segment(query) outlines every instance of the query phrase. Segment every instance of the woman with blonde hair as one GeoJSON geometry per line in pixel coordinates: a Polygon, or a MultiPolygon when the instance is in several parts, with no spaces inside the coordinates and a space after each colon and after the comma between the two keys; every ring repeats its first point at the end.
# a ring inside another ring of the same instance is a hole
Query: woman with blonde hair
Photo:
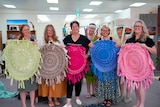
{"type": "MultiPolygon", "coordinates": [[[[51,87],[48,83],[47,85],[46,82],[45,78],[42,78],[42,84],[39,84],[38,93],[38,95],[44,97],[48,97],[48,105],[49,107],[58,106],[60,105],[60,103],[57,98],[59,98],[66,95],[66,83],[64,79],[62,80],[58,83],[57,84],[55,80],[54,82],[55,83],[50,85],[52,85],[51,87]],[[51,99],[54,98],[54,100],[51,99]]],[[[40,41],[38,41],[38,45],[40,48],[40,49],[47,44],[53,44],[57,45],[61,48],[63,47],[60,43],[60,42],[57,38],[55,29],[54,29],[53,25],[50,24],[46,26],[44,32],[44,39],[40,41]]]]}
{"type": "MultiPolygon", "coordinates": [[[[131,37],[128,39],[127,39],[126,43],[140,43],[140,46],[144,48],[151,54],[152,54],[156,55],[157,53],[154,41],[150,38],[149,37],[148,31],[146,26],[144,22],[142,20],[138,20],[134,22],[133,26],[133,30],[131,34],[131,37]]],[[[138,81],[139,84],[140,82],[141,84],[139,85],[137,85],[139,86],[135,88],[135,92],[137,101],[137,104],[132,107],[144,107],[145,99],[146,96],[145,91],[146,89],[147,88],[149,88],[150,84],[148,86],[148,84],[149,83],[145,83],[144,84],[143,86],[141,82],[142,81],[138,81]],[[147,84],[147,85],[147,87],[146,88],[146,85],[145,84],[147,84]]],[[[148,75],[146,75],[150,77],[145,77],[145,81],[147,82],[149,80],[151,82],[149,79],[153,78],[154,74],[153,73],[155,72],[151,71],[152,72],[148,75]]],[[[135,81],[133,79],[134,83],[135,85],[137,82],[135,81]]],[[[149,66],[151,66],[150,64],[149,66]]],[[[128,72],[130,72],[129,70],[128,72]]]]}
{"type": "MultiPolygon", "coordinates": [[[[114,103],[119,102],[119,98],[118,83],[117,85],[118,79],[116,71],[116,68],[113,68],[115,69],[107,72],[100,71],[100,73],[96,74],[98,77],[101,72],[102,78],[104,80],[102,80],[98,78],[97,79],[96,83],[95,96],[100,99],[102,99],[105,101],[102,101],[101,105],[109,107],[114,103]]],[[[100,34],[101,36],[99,40],[97,41],[106,40],[107,43],[111,42],[109,41],[116,42],[116,39],[110,36],[110,32],[111,32],[109,27],[105,25],[103,25],[100,30],[100,34]]],[[[116,48],[116,44],[115,42],[115,46],[116,48]]],[[[91,54],[91,58],[92,60],[92,56],[91,54]]],[[[110,51],[109,49],[108,51],[110,51]]],[[[108,57],[107,55],[106,57],[108,57]]]]}

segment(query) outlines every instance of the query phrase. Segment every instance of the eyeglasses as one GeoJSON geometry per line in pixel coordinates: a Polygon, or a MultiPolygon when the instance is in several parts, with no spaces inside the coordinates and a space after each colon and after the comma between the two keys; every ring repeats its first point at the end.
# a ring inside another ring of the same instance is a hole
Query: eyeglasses
{"type": "Polygon", "coordinates": [[[143,27],[140,25],[134,25],[134,27],[143,27]]]}

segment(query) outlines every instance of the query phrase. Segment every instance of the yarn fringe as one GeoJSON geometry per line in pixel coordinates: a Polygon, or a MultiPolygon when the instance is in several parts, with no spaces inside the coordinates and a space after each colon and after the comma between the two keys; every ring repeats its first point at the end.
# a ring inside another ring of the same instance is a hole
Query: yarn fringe
{"type": "Polygon", "coordinates": [[[148,89],[153,82],[154,78],[154,73],[152,73],[142,81],[139,81],[131,80],[125,76],[121,76],[121,83],[127,82],[126,83],[126,88],[128,89],[132,89],[130,88],[135,89],[139,89],[141,87],[145,87],[143,88],[148,89]]]}
{"type": "Polygon", "coordinates": [[[89,67],[89,63],[86,59],[86,63],[85,66],[86,64],[85,68],[80,70],[81,72],[82,70],[82,72],[75,74],[73,74],[67,73],[66,79],[74,84],[82,79],[87,72],[88,72],[90,68],[89,67]]]}
{"type": "Polygon", "coordinates": [[[114,75],[116,75],[117,71],[116,73],[117,69],[116,67],[113,71],[106,72],[102,72],[100,71],[92,64],[91,66],[93,70],[93,72],[101,82],[106,82],[106,80],[112,81],[114,79],[114,75]],[[113,72],[114,72],[114,73],[113,74],[113,72]]]}

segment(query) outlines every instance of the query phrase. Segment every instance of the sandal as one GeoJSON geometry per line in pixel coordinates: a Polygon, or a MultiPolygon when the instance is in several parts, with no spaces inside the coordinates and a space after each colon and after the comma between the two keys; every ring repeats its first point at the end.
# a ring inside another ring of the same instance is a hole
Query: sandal
{"type": "Polygon", "coordinates": [[[113,102],[109,99],[105,99],[101,104],[102,106],[111,107],[112,103],[113,102]]]}
{"type": "Polygon", "coordinates": [[[57,106],[61,105],[60,104],[58,100],[54,100],[54,104],[57,106]]]}
{"type": "Polygon", "coordinates": [[[95,97],[95,94],[90,95],[93,97],[95,97]]]}
{"type": "Polygon", "coordinates": [[[49,101],[48,104],[49,107],[54,107],[54,103],[51,101],[49,101]]]}
{"type": "Polygon", "coordinates": [[[106,101],[105,99],[101,104],[103,106],[105,106],[107,102],[106,101]]]}
{"type": "Polygon", "coordinates": [[[87,93],[86,98],[90,98],[91,97],[89,93],[88,95],[87,93]]]}
{"type": "Polygon", "coordinates": [[[106,105],[107,107],[111,107],[112,104],[112,100],[108,99],[106,99],[106,103],[107,101],[106,105]]]}

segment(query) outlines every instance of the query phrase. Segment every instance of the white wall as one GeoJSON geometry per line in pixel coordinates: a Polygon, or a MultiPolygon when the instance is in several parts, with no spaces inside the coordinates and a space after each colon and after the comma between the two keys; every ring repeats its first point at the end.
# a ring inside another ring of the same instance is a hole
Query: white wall
{"type": "Polygon", "coordinates": [[[146,7],[148,8],[141,8],[143,9],[137,8],[132,8],[131,11],[132,15],[131,13],[131,18],[139,18],[139,14],[145,14],[158,13],[158,7],[156,8],[152,8],[146,7]]]}
{"type": "Polygon", "coordinates": [[[158,13],[158,9],[156,8],[142,8],[144,9],[136,8],[131,8],[130,11],[131,15],[130,18],[118,19],[116,21],[116,25],[123,25],[131,27],[134,21],[138,19],[139,19],[139,14],[145,14],[158,13]]]}
{"type": "MultiPolygon", "coordinates": [[[[45,26],[48,24],[52,24],[55,28],[56,32],[56,34],[61,41],[63,39],[62,30],[63,27],[65,22],[63,19],[64,18],[60,18],[61,17],[65,17],[60,15],[59,16],[59,18],[55,18],[54,17],[54,15],[52,15],[53,19],[49,22],[38,22],[37,18],[37,14],[31,13],[30,12],[28,13],[24,11],[24,13],[20,12],[22,13],[15,13],[11,12],[5,13],[0,13],[0,23],[1,21],[0,29],[2,32],[2,42],[5,43],[6,43],[7,37],[7,19],[27,19],[29,23],[30,20],[33,24],[34,24],[36,32],[36,35],[37,39],[42,38],[44,33],[45,26]]],[[[96,20],[86,19],[78,19],[79,23],[80,21],[80,26],[87,26],[90,24],[88,23],[92,23],[96,22],[96,20]]],[[[69,28],[70,23],[69,21],[67,25],[69,28]]],[[[30,23],[27,24],[29,24],[31,29],[32,29],[32,27],[30,23]]]]}
{"type": "MultiPolygon", "coordinates": [[[[43,22],[37,22],[37,14],[32,14],[34,13],[29,14],[25,13],[26,14],[19,13],[21,14],[17,13],[10,13],[2,14],[1,12],[0,16],[0,20],[1,24],[0,25],[0,29],[2,32],[2,42],[5,43],[6,43],[7,37],[7,24],[6,20],[9,19],[27,19],[28,21],[32,21],[35,27],[37,39],[41,38],[42,37],[44,33],[44,29],[47,24],[53,24],[53,25],[55,28],[57,36],[61,39],[62,39],[62,29],[64,22],[63,24],[63,20],[57,20],[59,21],[55,20],[56,21],[41,23],[43,22]]],[[[30,25],[30,26],[32,30],[32,27],[30,23],[27,23],[30,25]]]]}
{"type": "MultiPolygon", "coordinates": [[[[33,12],[29,11],[22,10],[20,11],[13,11],[1,10],[0,13],[0,29],[2,32],[2,42],[5,43],[6,43],[7,37],[7,33],[6,35],[7,29],[7,25],[6,20],[9,19],[27,19],[28,21],[32,21],[35,27],[37,39],[42,38],[44,31],[45,26],[48,24],[53,24],[54,28],[55,26],[56,33],[60,40],[63,38],[62,33],[62,29],[64,25],[64,17],[63,15],[55,16],[51,15],[52,18],[54,19],[49,22],[42,23],[37,21],[37,14],[33,12]],[[56,19],[53,18],[56,17],[56,19]]],[[[96,23],[98,27],[99,26],[103,24],[108,24],[113,30],[114,26],[119,25],[131,26],[134,20],[138,18],[139,18],[139,14],[146,14],[151,12],[153,13],[157,13],[157,8],[147,8],[143,9],[135,8],[127,9],[124,12],[110,16],[104,18],[98,19],[76,19],[80,22],[80,26],[88,26],[90,22],[91,23],[96,23]]],[[[70,23],[69,21],[68,25],[69,27],[69,23],[70,23]]],[[[29,25],[31,26],[30,22],[29,25]]]]}

